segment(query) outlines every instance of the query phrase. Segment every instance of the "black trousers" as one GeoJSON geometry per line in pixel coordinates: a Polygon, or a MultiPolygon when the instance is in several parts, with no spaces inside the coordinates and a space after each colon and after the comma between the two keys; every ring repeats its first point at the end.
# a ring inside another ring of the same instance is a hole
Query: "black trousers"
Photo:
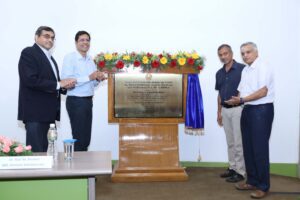
{"type": "Polygon", "coordinates": [[[263,191],[268,191],[270,187],[270,179],[269,148],[269,140],[271,133],[272,126],[274,115],[274,110],[273,103],[267,103],[269,104],[253,105],[245,105],[242,112],[241,121],[241,126],[243,146],[247,177],[247,183],[254,186],[263,191]]]}
{"type": "Polygon", "coordinates": [[[25,123],[26,135],[26,145],[31,145],[32,147],[32,151],[35,152],[46,152],[48,147],[48,142],[47,135],[49,128],[51,122],[23,122],[25,123]]]}
{"type": "Polygon", "coordinates": [[[75,142],[75,146],[74,150],[77,151],[87,151],[90,143],[91,138],[92,118],[92,113],[93,101],[92,97],[84,97],[68,96],[66,102],[66,106],[67,110],[70,120],[72,130],[72,134],[74,139],[77,139],[77,142],[75,142]]]}

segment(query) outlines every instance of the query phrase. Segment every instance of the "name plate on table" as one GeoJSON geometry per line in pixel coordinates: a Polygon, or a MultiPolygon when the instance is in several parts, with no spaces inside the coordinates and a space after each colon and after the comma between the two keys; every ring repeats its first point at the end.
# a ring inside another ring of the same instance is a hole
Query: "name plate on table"
{"type": "Polygon", "coordinates": [[[141,74],[127,74],[115,74],[115,82],[114,93],[115,97],[114,114],[115,118],[181,118],[183,115],[183,76],[180,74],[157,74],[153,73],[141,74]]]}
{"type": "Polygon", "coordinates": [[[37,169],[52,168],[53,164],[53,157],[51,156],[13,156],[9,157],[5,156],[6,157],[0,157],[0,170],[3,169],[37,169]]]}

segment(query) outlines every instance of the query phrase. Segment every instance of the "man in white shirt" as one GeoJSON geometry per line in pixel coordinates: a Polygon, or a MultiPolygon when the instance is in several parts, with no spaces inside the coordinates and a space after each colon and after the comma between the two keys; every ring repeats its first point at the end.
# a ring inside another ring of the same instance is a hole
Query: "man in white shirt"
{"type": "Polygon", "coordinates": [[[236,185],[237,190],[256,190],[249,195],[253,198],[259,199],[266,196],[270,188],[269,159],[269,143],[274,115],[274,109],[273,105],[274,97],[274,81],[273,70],[259,58],[256,44],[252,42],[248,42],[241,45],[241,54],[244,61],[247,64],[242,73],[242,77],[238,89],[240,93],[239,96],[235,96],[226,102],[230,105],[235,105],[241,103],[245,104],[242,112],[241,121],[241,126],[245,163],[246,165],[247,179],[246,183],[241,183],[236,185]]]}

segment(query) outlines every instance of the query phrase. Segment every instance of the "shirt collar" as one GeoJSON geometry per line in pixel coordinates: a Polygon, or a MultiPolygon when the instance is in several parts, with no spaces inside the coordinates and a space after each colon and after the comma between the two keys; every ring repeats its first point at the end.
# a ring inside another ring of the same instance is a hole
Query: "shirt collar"
{"type": "Polygon", "coordinates": [[[44,48],[38,44],[36,43],[41,49],[44,53],[49,59],[51,58],[51,54],[50,51],[44,48]]]}
{"type": "Polygon", "coordinates": [[[258,56],[251,65],[247,65],[249,64],[245,65],[250,69],[255,69],[260,61],[260,59],[258,56]]]}
{"type": "MultiPolygon", "coordinates": [[[[229,71],[232,69],[236,69],[237,68],[237,64],[235,60],[233,58],[233,62],[232,66],[229,71]]],[[[223,66],[224,72],[225,70],[225,63],[223,66]]]]}
{"type": "Polygon", "coordinates": [[[76,58],[79,60],[90,60],[91,58],[91,56],[87,54],[86,57],[83,57],[77,50],[76,52],[76,58]]]}

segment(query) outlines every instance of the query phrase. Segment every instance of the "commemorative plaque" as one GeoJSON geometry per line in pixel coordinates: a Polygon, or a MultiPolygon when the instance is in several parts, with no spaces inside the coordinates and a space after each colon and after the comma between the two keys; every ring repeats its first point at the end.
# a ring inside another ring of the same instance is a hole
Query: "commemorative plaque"
{"type": "Polygon", "coordinates": [[[114,111],[114,118],[179,118],[183,117],[183,74],[156,74],[148,73],[136,74],[120,73],[115,75],[114,94],[115,98],[114,111]]]}

